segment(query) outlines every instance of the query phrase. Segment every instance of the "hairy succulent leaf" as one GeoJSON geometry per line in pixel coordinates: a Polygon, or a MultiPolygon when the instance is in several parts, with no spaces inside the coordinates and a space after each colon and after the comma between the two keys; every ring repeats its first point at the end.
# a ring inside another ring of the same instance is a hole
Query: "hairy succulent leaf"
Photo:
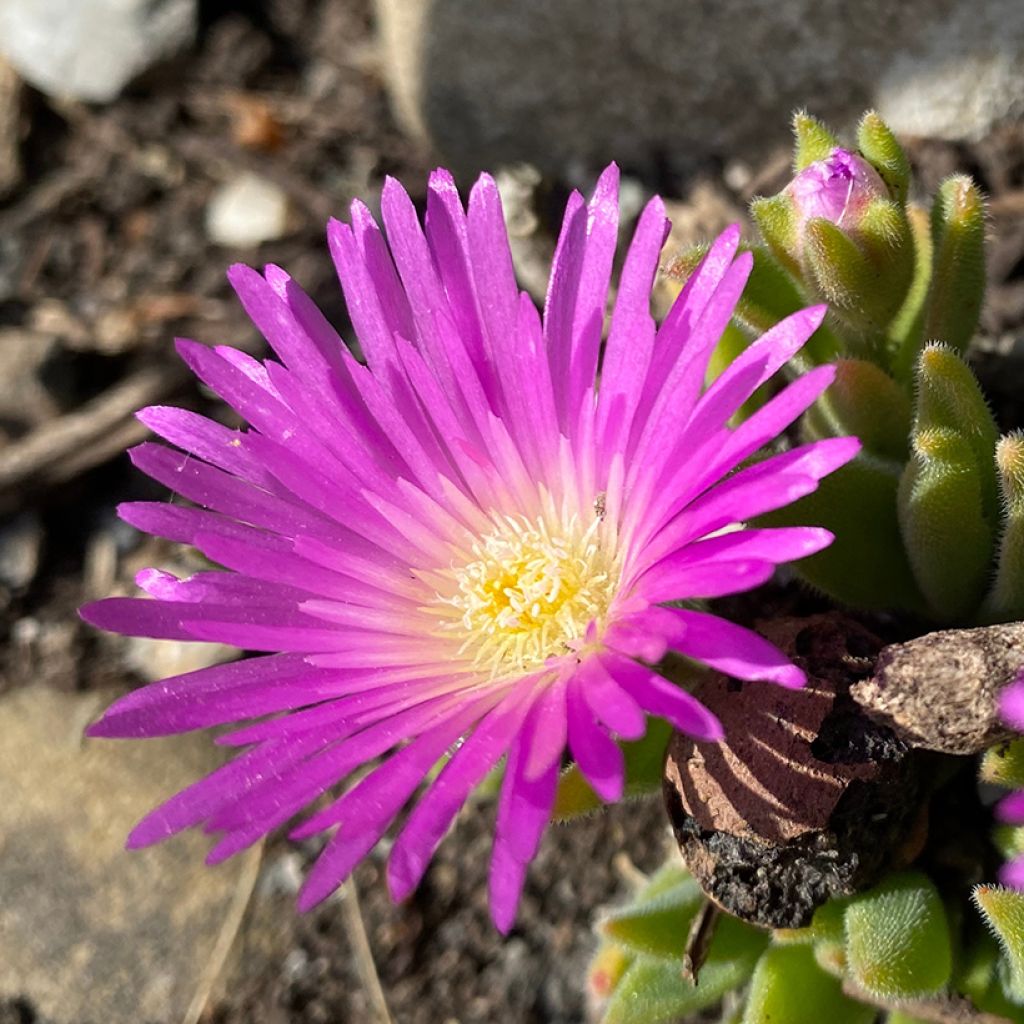
{"type": "Polygon", "coordinates": [[[972,450],[980,481],[984,515],[992,524],[998,519],[999,506],[995,456],[999,432],[991,410],[976,378],[964,360],[950,347],[941,343],[931,343],[926,346],[920,355],[916,377],[915,431],[941,429],[954,431],[965,438],[972,450]]]}
{"type": "Polygon", "coordinates": [[[823,123],[806,112],[801,110],[794,114],[792,127],[795,139],[793,171],[800,172],[811,164],[828,157],[835,148],[839,146],[839,141],[823,123]]]}
{"type": "Polygon", "coordinates": [[[887,999],[905,999],[941,991],[951,979],[952,955],[949,927],[941,898],[932,882],[917,871],[892,875],[878,887],[853,899],[845,914],[847,968],[852,978],[865,991],[887,999]]]}
{"type": "Polygon", "coordinates": [[[904,150],[888,127],[875,111],[868,111],[862,117],[857,130],[857,144],[862,155],[875,167],[896,201],[903,204],[906,200],[911,174],[910,164],[904,150]]]}
{"type": "Polygon", "coordinates": [[[1007,996],[1017,1003],[1024,1003],[1024,893],[993,885],[978,885],[973,890],[973,898],[983,917],[1002,947],[1006,968],[1004,986],[1007,996]]]}
{"type": "Polygon", "coordinates": [[[964,353],[976,329],[985,287],[984,252],[985,204],[979,189],[967,175],[955,175],[945,180],[937,192],[932,210],[933,266],[925,333],[926,338],[943,341],[964,353]]]}
{"type": "Polygon", "coordinates": [[[801,276],[800,264],[797,254],[797,216],[792,199],[786,195],[781,193],[771,197],[757,197],[751,202],[750,211],[771,253],[780,264],[797,278],[801,276]]]}
{"type": "Polygon", "coordinates": [[[996,446],[995,458],[1003,506],[1003,518],[999,543],[996,577],[991,591],[986,601],[986,618],[998,621],[1010,621],[1024,618],[1024,433],[1016,432],[1001,439],[996,446]]]}
{"type": "Polygon", "coordinates": [[[898,498],[899,520],[905,546],[916,580],[932,614],[939,619],[953,621],[967,617],[978,605],[985,590],[993,552],[993,530],[983,513],[981,474],[969,442],[962,434],[950,429],[921,430],[913,437],[913,455],[901,479],[898,498]]]}

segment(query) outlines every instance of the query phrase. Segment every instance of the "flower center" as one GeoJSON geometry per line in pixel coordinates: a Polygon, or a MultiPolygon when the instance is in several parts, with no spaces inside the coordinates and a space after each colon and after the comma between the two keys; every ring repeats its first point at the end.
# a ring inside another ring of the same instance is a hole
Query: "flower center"
{"type": "Polygon", "coordinates": [[[548,657],[567,653],[584,635],[590,622],[604,615],[614,595],[620,572],[606,526],[597,517],[585,528],[576,514],[553,527],[544,518],[506,517],[493,532],[476,540],[470,548],[472,557],[446,574],[455,584],[447,597],[439,593],[439,602],[452,610],[442,628],[462,641],[460,653],[469,653],[478,667],[489,669],[495,675],[510,670],[529,670],[541,666],[548,657]]]}

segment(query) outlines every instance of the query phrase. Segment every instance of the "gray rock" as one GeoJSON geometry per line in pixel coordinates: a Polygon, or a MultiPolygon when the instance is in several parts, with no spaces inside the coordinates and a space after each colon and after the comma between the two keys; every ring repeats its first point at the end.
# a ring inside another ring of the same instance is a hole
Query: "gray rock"
{"type": "Polygon", "coordinates": [[[983,134],[994,121],[1024,113],[1024,5],[1018,0],[869,0],[852,6],[845,0],[736,0],[730,3],[659,0],[376,0],[387,74],[397,110],[406,124],[431,139],[447,161],[464,170],[526,160],[546,171],[564,172],[617,160],[630,167],[688,169],[709,155],[755,157],[785,139],[790,112],[803,106],[843,127],[868,106],[877,106],[897,130],[969,138],[983,134]]]}
{"type": "Polygon", "coordinates": [[[202,863],[210,841],[200,834],[183,835],[148,850],[128,852],[122,848],[129,829],[147,810],[219,763],[218,752],[205,736],[128,743],[81,739],[82,729],[113,696],[109,694],[62,694],[40,687],[18,689],[0,700],[0,772],[4,794],[0,812],[0,1001],[23,999],[42,1020],[56,1024],[102,1021],[108,1024],[175,1024],[197,1020],[226,957],[256,876],[258,852],[211,869],[202,863]]]}
{"type": "Polygon", "coordinates": [[[161,60],[180,51],[192,41],[196,27],[196,0],[0,0],[0,50],[27,81],[48,94],[101,103],[115,99],[127,83],[161,60]]]}

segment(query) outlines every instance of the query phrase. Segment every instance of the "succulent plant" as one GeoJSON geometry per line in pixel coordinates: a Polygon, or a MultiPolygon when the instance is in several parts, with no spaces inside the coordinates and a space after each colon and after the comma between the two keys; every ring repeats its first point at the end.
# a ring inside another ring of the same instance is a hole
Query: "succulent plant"
{"type": "MultiPolygon", "coordinates": [[[[863,452],[809,497],[765,518],[772,526],[801,521],[820,522],[838,536],[831,548],[801,562],[795,572],[844,605],[909,612],[939,623],[1004,622],[1024,615],[1024,438],[1017,434],[1001,437],[981,389],[964,358],[978,321],[984,287],[985,202],[979,188],[964,174],[947,177],[926,206],[914,201],[909,160],[880,116],[869,111],[858,125],[855,150],[844,148],[825,125],[802,112],[795,116],[795,178],[776,196],[755,199],[750,208],[763,240],[751,246],[755,270],[712,371],[717,372],[742,350],[752,331],[762,331],[809,301],[827,301],[830,313],[806,350],[805,361],[838,361],[836,384],[801,418],[800,432],[807,440],[855,434],[864,442],[863,452]]],[[[669,275],[685,279],[701,253],[696,247],[668,267],[669,275]]]]}

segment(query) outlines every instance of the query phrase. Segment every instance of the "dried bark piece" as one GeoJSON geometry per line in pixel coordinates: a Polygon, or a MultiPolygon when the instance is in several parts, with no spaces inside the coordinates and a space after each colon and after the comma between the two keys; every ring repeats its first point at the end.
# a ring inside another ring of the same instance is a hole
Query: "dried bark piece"
{"type": "Polygon", "coordinates": [[[869,720],[848,697],[849,687],[869,671],[881,643],[856,622],[835,614],[772,622],[767,632],[808,674],[808,686],[792,692],[767,684],[745,684],[717,675],[702,685],[697,696],[722,719],[727,739],[716,745],[677,735],[669,746],[664,785],[666,802],[684,860],[710,899],[734,915],[766,927],[805,927],[816,908],[832,896],[849,894],[874,882],[893,861],[905,860],[907,851],[901,849],[920,811],[922,790],[916,760],[890,730],[869,720]]]}
{"type": "Polygon", "coordinates": [[[1002,625],[934,632],[901,644],[890,645],[880,652],[873,677],[855,684],[849,693],[873,720],[887,726],[912,746],[951,754],[973,755],[1013,735],[998,718],[998,692],[1012,681],[1024,666],[1024,623],[1002,625]]]}

